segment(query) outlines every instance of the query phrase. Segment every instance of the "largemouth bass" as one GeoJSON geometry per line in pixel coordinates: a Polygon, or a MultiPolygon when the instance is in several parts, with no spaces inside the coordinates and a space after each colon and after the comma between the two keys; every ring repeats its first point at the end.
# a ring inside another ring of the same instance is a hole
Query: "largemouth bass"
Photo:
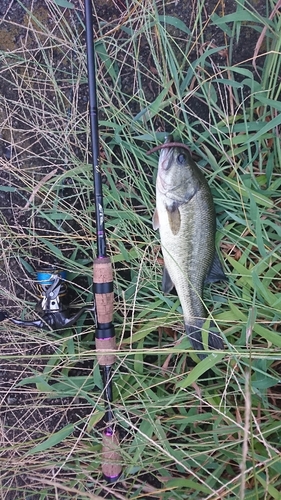
{"type": "Polygon", "coordinates": [[[216,218],[213,200],[209,186],[203,174],[190,155],[187,146],[174,143],[163,144],[160,153],[156,186],[156,208],[153,218],[153,228],[159,230],[164,263],[162,286],[164,293],[168,293],[175,287],[182,307],[186,332],[194,349],[198,350],[207,349],[224,349],[224,344],[218,332],[208,331],[208,345],[203,345],[202,334],[202,327],[206,318],[206,311],[203,300],[203,290],[204,284],[226,279],[215,249],[216,218]]]}

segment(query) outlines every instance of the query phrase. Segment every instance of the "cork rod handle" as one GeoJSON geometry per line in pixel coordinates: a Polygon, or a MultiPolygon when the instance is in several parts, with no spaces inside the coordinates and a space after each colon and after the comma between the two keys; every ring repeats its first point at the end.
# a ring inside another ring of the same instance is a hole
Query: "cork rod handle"
{"type": "Polygon", "coordinates": [[[107,324],[112,322],[113,316],[113,307],[114,303],[113,288],[113,276],[112,265],[109,257],[105,257],[101,258],[95,258],[93,266],[93,279],[95,291],[96,309],[97,316],[97,320],[99,324],[107,324]]]}
{"type": "MultiPolygon", "coordinates": [[[[98,325],[102,327],[102,325],[112,325],[114,301],[113,284],[113,273],[110,258],[106,257],[102,258],[95,258],[93,266],[93,276],[97,321],[98,325]]],[[[116,343],[115,334],[109,333],[109,329],[106,328],[102,329],[98,329],[98,334],[96,337],[96,346],[99,366],[110,366],[114,364],[115,360],[115,356],[113,353],[116,349],[116,343]]]]}
{"type": "Polygon", "coordinates": [[[122,472],[121,460],[119,443],[119,437],[118,432],[110,433],[112,432],[106,432],[103,436],[102,464],[102,471],[104,476],[108,482],[113,482],[117,480],[120,476],[122,472]]]}

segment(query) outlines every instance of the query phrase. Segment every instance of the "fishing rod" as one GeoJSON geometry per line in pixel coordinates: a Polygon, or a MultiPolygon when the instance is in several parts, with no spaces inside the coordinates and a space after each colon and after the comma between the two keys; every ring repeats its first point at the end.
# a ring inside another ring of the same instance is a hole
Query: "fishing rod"
{"type": "Polygon", "coordinates": [[[112,380],[116,346],[115,331],[113,323],[113,309],[114,303],[112,263],[106,252],[106,239],[104,221],[102,182],[99,164],[99,143],[96,74],[93,28],[92,0],[85,0],[85,19],[89,100],[92,163],[93,167],[95,213],[97,247],[97,255],[93,263],[93,289],[96,312],[96,330],[95,339],[98,361],[103,381],[103,392],[105,403],[105,429],[103,434],[102,457],[102,471],[105,478],[108,482],[113,483],[120,477],[122,470],[120,463],[119,440],[118,432],[114,423],[114,418],[112,406],[113,399],[112,380]]]}

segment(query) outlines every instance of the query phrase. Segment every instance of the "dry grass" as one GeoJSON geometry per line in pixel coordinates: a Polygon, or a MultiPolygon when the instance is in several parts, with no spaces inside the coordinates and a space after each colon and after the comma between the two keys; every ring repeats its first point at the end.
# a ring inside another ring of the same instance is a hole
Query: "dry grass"
{"type": "MultiPolygon", "coordinates": [[[[1,494],[3,499],[107,498],[208,499],[278,499],[281,481],[279,462],[280,422],[280,183],[280,71],[279,2],[266,1],[260,12],[249,2],[234,2],[232,15],[220,1],[208,12],[210,2],[116,2],[94,6],[100,113],[100,137],[109,251],[115,267],[115,321],[119,347],[115,378],[116,419],[120,425],[124,477],[114,488],[104,484],[100,472],[100,458],[103,409],[101,382],[92,340],[93,326],[79,323],[74,331],[66,331],[64,335],[27,329],[16,329],[7,322],[1,323],[1,494]],[[158,237],[151,228],[157,158],[146,156],[146,151],[163,140],[166,131],[176,130],[178,139],[188,144],[210,182],[217,209],[217,244],[223,256],[230,283],[206,290],[205,304],[224,336],[226,348],[222,355],[214,354],[199,363],[183,333],[181,308],[175,296],[165,296],[161,290],[161,259],[158,237]]],[[[9,6],[0,26],[1,130],[2,152],[0,160],[1,239],[0,291],[3,305],[10,315],[35,317],[36,289],[31,271],[40,264],[55,262],[70,272],[68,276],[76,306],[91,301],[92,261],[95,250],[95,235],[92,226],[92,178],[88,155],[89,128],[82,0],[75,2],[75,9],[63,9],[52,0],[44,2],[24,2],[9,6]]]]}

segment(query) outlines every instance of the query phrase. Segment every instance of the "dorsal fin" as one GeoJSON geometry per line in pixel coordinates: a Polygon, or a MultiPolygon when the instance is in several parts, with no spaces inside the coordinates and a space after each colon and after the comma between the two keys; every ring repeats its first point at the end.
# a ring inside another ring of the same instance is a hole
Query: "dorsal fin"
{"type": "Polygon", "coordinates": [[[225,281],[228,279],[223,270],[222,265],[219,259],[217,252],[215,252],[215,254],[213,262],[207,275],[205,279],[205,284],[221,281],[225,281]]]}

